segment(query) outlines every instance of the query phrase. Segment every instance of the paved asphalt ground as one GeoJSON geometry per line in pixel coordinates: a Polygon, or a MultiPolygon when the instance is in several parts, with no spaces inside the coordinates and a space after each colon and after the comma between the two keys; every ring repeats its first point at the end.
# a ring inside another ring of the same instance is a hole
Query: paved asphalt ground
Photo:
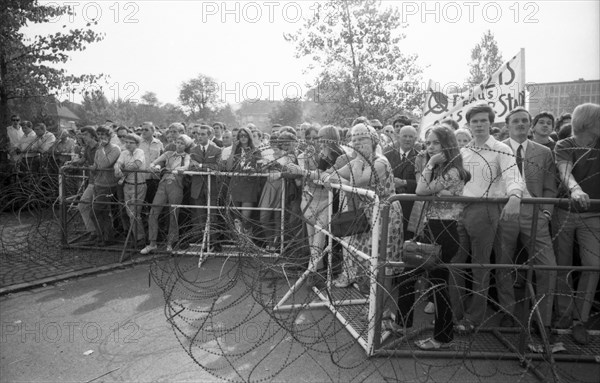
{"type": "MultiPolygon", "coordinates": [[[[0,382],[155,382],[272,381],[291,382],[360,381],[379,382],[390,381],[413,382],[536,382],[535,377],[521,369],[515,361],[446,359],[422,360],[414,358],[366,358],[363,350],[354,343],[348,333],[343,329],[325,342],[314,342],[311,347],[296,341],[274,323],[264,311],[257,311],[255,302],[248,300],[232,306],[213,319],[219,321],[242,320],[253,311],[253,323],[269,324],[268,338],[263,342],[245,332],[224,342],[217,342],[213,339],[196,339],[194,346],[189,347],[189,339],[174,331],[166,317],[163,291],[153,282],[149,285],[149,265],[145,264],[107,273],[61,282],[41,288],[6,295],[0,298],[0,382]],[[327,351],[331,345],[339,348],[333,354],[327,351]]],[[[213,277],[222,271],[223,258],[207,260],[199,275],[213,277]]],[[[225,306],[243,292],[246,287],[241,281],[220,299],[225,306]]],[[[306,312],[304,320],[333,321],[327,309],[306,312]]],[[[592,383],[600,374],[598,365],[585,364],[586,373],[579,377],[592,383]]],[[[182,326],[182,334],[193,334],[194,322],[182,326]]],[[[565,371],[576,372],[581,366],[560,364],[565,371]]],[[[210,307],[210,302],[196,301],[196,308],[210,307]]]]}

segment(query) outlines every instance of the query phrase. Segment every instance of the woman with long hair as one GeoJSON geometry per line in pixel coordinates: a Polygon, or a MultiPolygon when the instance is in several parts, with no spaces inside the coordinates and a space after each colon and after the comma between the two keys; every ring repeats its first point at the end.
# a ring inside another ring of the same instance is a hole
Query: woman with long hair
{"type": "MultiPolygon", "coordinates": [[[[416,194],[426,196],[462,196],[463,187],[470,179],[470,174],[464,167],[455,134],[450,128],[442,125],[431,129],[426,140],[426,150],[418,155],[416,162],[417,187],[416,194]]],[[[427,222],[425,229],[427,236],[435,243],[441,245],[442,249],[441,259],[442,263],[450,263],[459,248],[459,240],[457,228],[457,222],[463,207],[461,203],[434,201],[424,207],[424,215],[427,222]]],[[[429,271],[429,279],[433,286],[433,290],[435,306],[435,324],[433,338],[416,341],[417,347],[427,350],[436,350],[450,347],[453,337],[453,315],[448,290],[449,270],[442,266],[429,271]]],[[[419,272],[416,268],[414,275],[419,272]]],[[[414,291],[412,297],[414,302],[414,291]]]]}
{"type": "MultiPolygon", "coordinates": [[[[226,166],[227,171],[241,173],[252,173],[257,172],[257,166],[258,162],[262,157],[258,145],[254,140],[253,134],[250,129],[242,126],[237,133],[236,139],[232,146],[231,154],[227,161],[226,166]]],[[[260,183],[258,177],[251,177],[236,175],[231,178],[229,189],[232,202],[237,207],[241,207],[241,217],[242,215],[241,227],[236,228],[245,233],[250,234],[251,230],[251,224],[250,219],[252,214],[252,210],[243,209],[256,207],[260,193],[260,183]]]]}

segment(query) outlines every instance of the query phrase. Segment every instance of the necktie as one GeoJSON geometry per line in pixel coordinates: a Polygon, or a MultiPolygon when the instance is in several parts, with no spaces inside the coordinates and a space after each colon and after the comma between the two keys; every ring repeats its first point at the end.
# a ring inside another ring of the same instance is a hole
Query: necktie
{"type": "Polygon", "coordinates": [[[522,164],[523,160],[522,155],[523,148],[522,145],[519,145],[516,156],[516,163],[519,171],[522,176],[522,164]]]}
{"type": "Polygon", "coordinates": [[[204,146],[202,146],[202,153],[204,157],[206,153],[206,150],[204,146]]]}
{"type": "Polygon", "coordinates": [[[402,159],[401,159],[403,163],[406,159],[406,153],[403,153],[402,155],[402,159]]]}

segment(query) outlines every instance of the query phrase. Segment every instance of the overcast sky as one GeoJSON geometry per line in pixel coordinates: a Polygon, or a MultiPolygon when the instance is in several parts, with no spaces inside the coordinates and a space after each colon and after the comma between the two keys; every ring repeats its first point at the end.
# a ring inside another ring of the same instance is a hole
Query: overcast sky
{"type": "MultiPolygon", "coordinates": [[[[310,80],[303,72],[306,62],[294,58],[294,46],[283,39],[283,33],[297,30],[303,24],[300,18],[310,16],[322,2],[312,1],[153,1],[75,1],[77,14],[71,21],[67,15],[47,25],[29,27],[27,34],[42,33],[80,26],[89,20],[98,20],[96,30],[106,34],[103,41],[88,46],[85,51],[73,53],[65,68],[72,73],[103,73],[111,76],[104,90],[110,100],[117,95],[122,98],[137,99],[146,91],[154,91],[161,102],[177,103],[180,84],[202,73],[212,77],[228,91],[222,95],[226,102],[234,103],[258,97],[280,99],[284,96],[292,96],[310,80]]],[[[443,83],[452,82],[462,83],[467,77],[471,49],[478,43],[486,30],[491,29],[506,60],[525,48],[527,82],[546,82],[600,79],[600,1],[480,1],[427,1],[425,8],[422,1],[383,1],[382,5],[399,7],[407,24],[402,47],[406,53],[418,53],[420,65],[426,67],[423,77],[425,83],[429,78],[443,83]]],[[[69,4],[58,0],[55,4],[69,4]]]]}

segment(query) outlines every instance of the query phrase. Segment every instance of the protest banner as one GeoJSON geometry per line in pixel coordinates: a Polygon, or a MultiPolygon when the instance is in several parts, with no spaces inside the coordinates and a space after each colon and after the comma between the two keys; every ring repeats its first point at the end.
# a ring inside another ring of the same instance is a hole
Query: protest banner
{"type": "Polygon", "coordinates": [[[429,81],[424,102],[420,127],[420,134],[422,138],[427,129],[438,122],[448,117],[453,118],[462,128],[466,123],[466,112],[472,105],[486,101],[496,111],[496,121],[502,121],[505,115],[518,106],[525,106],[525,59],[524,48],[519,53],[506,62],[494,73],[479,84],[461,93],[451,92],[444,93],[445,88],[457,88],[458,84],[451,87],[429,81]]]}

